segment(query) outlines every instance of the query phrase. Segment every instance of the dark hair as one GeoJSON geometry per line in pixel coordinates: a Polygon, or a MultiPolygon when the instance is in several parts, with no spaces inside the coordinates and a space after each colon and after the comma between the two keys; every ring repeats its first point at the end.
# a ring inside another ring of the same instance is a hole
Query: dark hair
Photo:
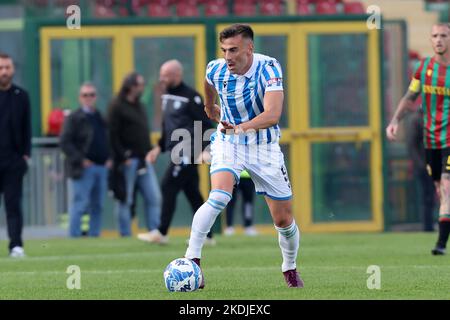
{"type": "Polygon", "coordinates": [[[3,59],[12,59],[11,56],[6,53],[2,52],[0,52],[0,58],[3,59]]]}
{"type": "Polygon", "coordinates": [[[125,77],[122,83],[118,96],[119,98],[124,100],[127,96],[131,90],[131,88],[137,85],[138,83],[137,79],[142,76],[140,74],[136,72],[132,72],[125,77]]]}
{"type": "Polygon", "coordinates": [[[253,42],[254,34],[254,33],[250,26],[246,24],[233,24],[220,32],[219,37],[220,42],[223,42],[223,40],[240,35],[244,38],[251,39],[253,42]]]}

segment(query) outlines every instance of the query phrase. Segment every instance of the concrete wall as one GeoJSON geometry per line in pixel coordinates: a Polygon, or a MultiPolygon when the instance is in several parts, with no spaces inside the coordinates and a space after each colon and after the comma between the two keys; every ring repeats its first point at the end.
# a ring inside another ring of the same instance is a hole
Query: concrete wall
{"type": "Polygon", "coordinates": [[[410,49],[417,51],[423,56],[433,55],[430,43],[430,31],[433,24],[439,21],[439,14],[436,12],[427,12],[425,9],[425,0],[360,0],[367,7],[371,5],[376,5],[380,7],[384,18],[387,19],[401,19],[407,21],[408,31],[408,41],[410,49]]]}

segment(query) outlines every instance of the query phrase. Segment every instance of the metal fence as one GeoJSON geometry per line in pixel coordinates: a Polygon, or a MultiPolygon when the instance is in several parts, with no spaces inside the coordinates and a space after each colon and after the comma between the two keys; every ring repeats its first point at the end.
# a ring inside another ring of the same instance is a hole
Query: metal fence
{"type": "MultiPolygon", "coordinates": [[[[32,159],[24,179],[23,194],[24,238],[39,238],[66,237],[68,233],[68,213],[70,194],[69,180],[65,172],[64,155],[59,147],[59,138],[43,138],[33,138],[32,159]]],[[[105,200],[102,218],[102,230],[117,230],[117,218],[114,212],[114,200],[109,193],[105,200]]],[[[173,218],[173,226],[187,226],[191,223],[192,213],[181,212],[173,218]]],[[[7,240],[6,221],[6,216],[3,205],[0,205],[0,240],[7,240]]],[[[145,228],[144,208],[142,199],[137,198],[136,209],[139,228],[145,228]]],[[[161,179],[170,156],[166,154],[158,158],[157,169],[158,178],[161,179]]],[[[180,203],[177,211],[184,211],[188,204],[184,195],[180,195],[180,203]]]]}
{"type": "MultiPolygon", "coordinates": [[[[26,233],[31,236],[35,235],[46,236],[65,235],[66,231],[62,224],[62,218],[68,211],[68,202],[67,181],[64,168],[64,157],[58,145],[58,138],[34,138],[31,161],[26,175],[24,179],[23,196],[24,227],[29,229],[26,233]]],[[[0,239],[5,237],[6,220],[3,206],[2,205],[0,217],[0,239]]]]}

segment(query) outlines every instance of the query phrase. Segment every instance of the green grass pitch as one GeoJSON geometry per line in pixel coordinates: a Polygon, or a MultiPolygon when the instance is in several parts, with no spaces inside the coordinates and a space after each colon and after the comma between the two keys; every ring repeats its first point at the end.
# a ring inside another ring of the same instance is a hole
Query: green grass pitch
{"type": "Polygon", "coordinates": [[[437,234],[413,233],[385,233],[381,234],[302,234],[298,265],[305,283],[305,289],[287,289],[280,270],[281,258],[276,236],[263,235],[252,238],[241,236],[227,237],[217,236],[217,246],[204,248],[202,264],[206,280],[206,289],[189,293],[168,293],[163,282],[163,270],[170,261],[184,255],[186,247],[185,237],[172,237],[169,245],[161,246],[144,243],[134,239],[82,239],[78,240],[62,239],[26,241],[27,258],[18,261],[7,257],[6,242],[0,242],[0,299],[253,299],[450,299],[450,256],[431,256],[430,251],[437,234]],[[81,270],[81,290],[68,290],[65,284],[69,276],[66,272],[68,265],[78,265],[81,270]],[[378,265],[381,269],[381,290],[368,290],[367,285],[369,265],[378,265]]]}

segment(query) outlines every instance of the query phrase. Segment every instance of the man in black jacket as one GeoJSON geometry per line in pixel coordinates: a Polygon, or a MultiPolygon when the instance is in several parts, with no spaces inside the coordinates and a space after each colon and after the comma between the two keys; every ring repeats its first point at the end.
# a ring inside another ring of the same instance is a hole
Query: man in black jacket
{"type": "Polygon", "coordinates": [[[97,93],[94,84],[86,83],[80,87],[79,96],[80,108],[75,111],[66,119],[61,136],[61,148],[66,156],[66,165],[71,184],[71,201],[69,211],[69,234],[72,238],[81,236],[81,217],[88,211],[90,215],[88,236],[99,237],[101,230],[101,219],[107,188],[109,147],[106,124],[100,113],[95,107],[97,93]]]}
{"type": "MultiPolygon", "coordinates": [[[[171,161],[165,173],[161,186],[163,197],[161,223],[158,229],[150,233],[137,235],[140,240],[163,244],[168,242],[167,235],[176,206],[176,199],[179,192],[183,190],[189,202],[194,214],[204,201],[199,188],[199,179],[197,161],[203,150],[210,142],[203,140],[203,133],[213,127],[204,110],[203,100],[198,92],[188,86],[182,81],[183,75],[183,69],[181,63],[176,60],[169,60],[160,67],[160,81],[166,89],[166,93],[162,95],[162,108],[163,112],[162,135],[158,145],[150,153],[150,161],[155,162],[160,152],[171,151],[171,161]],[[178,131],[182,137],[181,141],[171,138],[178,131]]],[[[215,242],[210,232],[205,243],[213,246],[215,242]]]]}
{"type": "Polygon", "coordinates": [[[125,194],[123,199],[115,195],[117,199],[116,209],[119,217],[119,231],[122,236],[131,236],[131,215],[130,208],[133,203],[133,195],[135,188],[143,195],[147,227],[149,231],[155,230],[160,223],[161,193],[156,175],[153,166],[149,161],[148,154],[151,148],[150,139],[150,129],[148,123],[148,118],[145,109],[140,100],[145,85],[143,77],[136,73],[132,73],[125,77],[118,95],[111,104],[109,108],[109,130],[115,170],[123,173],[125,194]]]}
{"type": "Polygon", "coordinates": [[[6,54],[0,53],[0,163],[0,190],[3,195],[7,218],[8,235],[10,239],[9,248],[10,256],[15,258],[24,257],[23,242],[21,237],[23,225],[23,217],[21,205],[23,178],[27,170],[27,164],[31,154],[31,114],[29,98],[26,91],[12,83],[14,72],[14,65],[10,56],[6,54]]]}

